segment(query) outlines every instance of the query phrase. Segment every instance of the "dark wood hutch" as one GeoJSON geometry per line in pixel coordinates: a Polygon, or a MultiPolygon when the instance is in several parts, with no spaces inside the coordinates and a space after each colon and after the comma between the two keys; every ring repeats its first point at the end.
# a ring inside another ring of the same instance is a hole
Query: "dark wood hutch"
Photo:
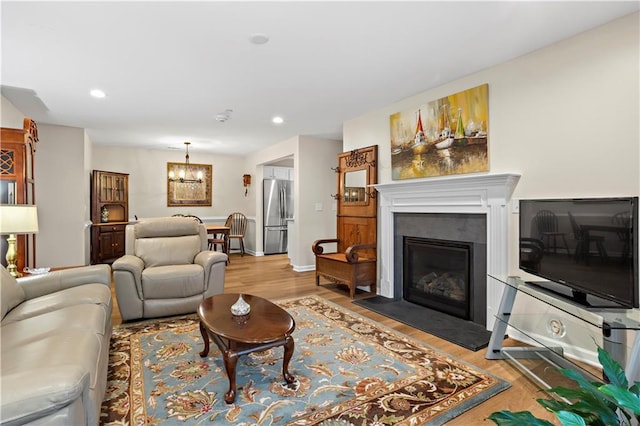
{"type": "Polygon", "coordinates": [[[110,263],[125,254],[125,227],[128,222],[129,213],[128,204],[128,174],[96,170],[92,170],[91,180],[91,219],[92,223],[91,232],[91,264],[110,263]]]}
{"type": "MultiPolygon", "coordinates": [[[[0,204],[26,204],[35,205],[35,169],[34,160],[38,138],[38,131],[36,122],[29,118],[23,118],[23,129],[13,128],[1,128],[0,143],[0,204]]],[[[36,267],[36,244],[35,235],[17,235],[17,269],[20,273],[25,267],[36,267]]],[[[2,236],[2,245],[1,256],[2,263],[6,268],[7,236],[2,236]]]]}

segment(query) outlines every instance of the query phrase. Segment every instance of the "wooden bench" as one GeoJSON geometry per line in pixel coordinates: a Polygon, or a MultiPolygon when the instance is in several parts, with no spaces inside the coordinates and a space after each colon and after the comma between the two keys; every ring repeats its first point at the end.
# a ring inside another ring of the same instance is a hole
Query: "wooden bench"
{"type": "Polygon", "coordinates": [[[377,208],[376,191],[373,186],[377,181],[377,145],[338,154],[338,166],[335,170],[338,174],[337,215],[337,237],[316,240],[311,247],[315,257],[316,285],[320,285],[320,276],[334,283],[348,285],[350,297],[354,299],[356,287],[369,286],[371,292],[375,295],[377,287],[377,243],[376,239],[377,229],[377,208]],[[327,252],[324,244],[335,244],[337,248],[334,252],[327,252]]]}

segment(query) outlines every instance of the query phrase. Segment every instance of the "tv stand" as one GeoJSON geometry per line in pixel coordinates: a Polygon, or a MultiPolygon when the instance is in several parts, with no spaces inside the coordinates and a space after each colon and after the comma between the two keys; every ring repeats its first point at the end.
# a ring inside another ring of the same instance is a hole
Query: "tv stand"
{"type": "MultiPolygon", "coordinates": [[[[512,361],[545,388],[551,387],[522,363],[522,359],[541,359],[558,367],[576,370],[589,380],[598,379],[566,358],[558,340],[558,346],[544,346],[541,342],[539,346],[525,347],[507,347],[502,345],[508,325],[536,341],[516,324],[517,313],[513,312],[514,303],[518,295],[525,294],[547,305],[555,308],[589,325],[599,328],[602,334],[602,346],[624,369],[630,383],[634,382],[640,371],[640,331],[640,310],[624,308],[602,299],[592,301],[592,296],[582,294],[576,297],[564,286],[551,282],[525,282],[520,277],[491,275],[488,277],[505,285],[501,301],[486,354],[486,359],[507,359],[512,361]],[[626,335],[628,330],[636,330],[634,342],[627,362],[627,355],[626,335]]],[[[558,330],[559,337],[562,330],[558,330]]]]}

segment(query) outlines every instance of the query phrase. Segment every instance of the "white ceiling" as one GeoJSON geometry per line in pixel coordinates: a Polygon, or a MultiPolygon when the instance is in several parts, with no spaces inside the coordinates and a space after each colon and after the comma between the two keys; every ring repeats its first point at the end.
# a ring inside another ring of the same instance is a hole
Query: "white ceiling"
{"type": "Polygon", "coordinates": [[[92,141],[97,144],[154,148],[183,147],[182,141],[192,141],[191,151],[242,155],[297,135],[305,135],[341,139],[342,122],[477,71],[511,59],[639,10],[640,1],[498,2],[375,1],[276,2],[210,1],[188,2],[15,2],[1,1],[1,73],[2,94],[25,114],[42,123],[86,128],[92,141]],[[265,33],[271,40],[258,46],[248,41],[253,33],[265,33]],[[89,89],[100,88],[108,94],[103,100],[89,97],[89,89]],[[227,122],[218,122],[215,116],[229,109],[233,110],[227,122]],[[281,115],[286,122],[278,126],[270,123],[273,115],[281,115]]]}

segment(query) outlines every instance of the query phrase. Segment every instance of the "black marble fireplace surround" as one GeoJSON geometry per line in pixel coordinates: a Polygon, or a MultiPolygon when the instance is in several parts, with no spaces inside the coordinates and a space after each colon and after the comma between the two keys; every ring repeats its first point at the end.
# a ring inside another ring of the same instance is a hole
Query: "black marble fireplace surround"
{"type": "Polygon", "coordinates": [[[468,243],[472,244],[471,257],[471,287],[469,291],[469,320],[479,325],[486,326],[486,296],[487,236],[486,215],[482,214],[444,213],[394,213],[394,264],[396,265],[394,273],[394,291],[395,299],[404,299],[403,280],[404,268],[402,267],[404,259],[403,249],[405,236],[437,240],[455,241],[468,243]]]}

